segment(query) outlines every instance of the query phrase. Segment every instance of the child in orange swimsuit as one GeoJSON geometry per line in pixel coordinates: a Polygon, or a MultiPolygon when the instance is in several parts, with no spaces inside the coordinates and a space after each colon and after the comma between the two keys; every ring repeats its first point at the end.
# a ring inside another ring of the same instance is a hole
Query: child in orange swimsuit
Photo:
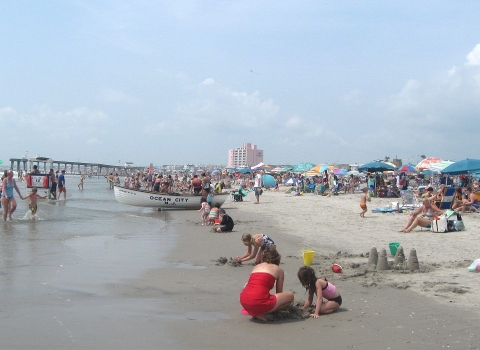
{"type": "Polygon", "coordinates": [[[362,193],[360,202],[360,206],[362,210],[362,211],[360,214],[361,217],[364,218],[364,215],[367,211],[367,207],[366,202],[371,200],[367,193],[368,193],[368,188],[366,187],[362,189],[362,193]]]}

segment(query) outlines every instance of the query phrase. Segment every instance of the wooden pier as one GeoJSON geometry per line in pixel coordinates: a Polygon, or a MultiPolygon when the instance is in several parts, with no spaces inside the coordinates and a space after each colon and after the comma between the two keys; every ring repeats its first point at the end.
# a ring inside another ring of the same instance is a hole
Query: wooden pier
{"type": "Polygon", "coordinates": [[[138,171],[142,171],[148,167],[141,167],[125,166],[93,163],[66,161],[59,161],[48,158],[10,158],[10,170],[17,171],[31,172],[33,168],[33,165],[37,165],[38,170],[42,173],[48,173],[52,168],[56,171],[61,171],[63,168],[67,174],[103,175],[107,175],[111,173],[117,173],[124,176],[126,172],[138,171]]]}

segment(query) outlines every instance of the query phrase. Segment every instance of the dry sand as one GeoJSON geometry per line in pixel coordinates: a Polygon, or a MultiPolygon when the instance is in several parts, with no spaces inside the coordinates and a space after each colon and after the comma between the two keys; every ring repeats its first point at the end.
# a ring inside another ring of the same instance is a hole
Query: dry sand
{"type": "Polygon", "coordinates": [[[480,342],[474,327],[479,314],[477,306],[480,297],[476,292],[479,275],[466,269],[477,256],[475,240],[479,226],[480,214],[464,214],[467,231],[442,234],[416,230],[408,234],[397,232],[406,221],[408,215],[372,213],[371,208],[388,206],[389,199],[372,199],[365,220],[359,217],[359,194],[325,197],[308,194],[297,196],[283,192],[264,191],[258,205],[253,205],[254,195],[249,193],[244,202],[228,202],[223,206],[236,222],[234,232],[222,234],[212,232],[210,227],[200,226],[200,215],[195,212],[164,212],[167,228],[174,227],[179,234],[176,248],[172,251],[167,268],[153,269],[140,278],[128,281],[112,289],[112,293],[120,294],[125,298],[160,298],[165,301],[148,312],[152,321],[167,320],[168,341],[156,346],[167,349],[240,349],[251,347],[286,349],[302,347],[316,349],[398,349],[408,347],[418,349],[447,348],[460,349],[478,349],[480,342]],[[237,267],[229,263],[230,258],[243,254],[246,250],[239,238],[245,232],[266,234],[274,239],[282,256],[281,266],[286,273],[284,290],[295,292],[295,304],[305,300],[306,295],[296,276],[297,269],[303,265],[302,249],[315,250],[314,268],[318,277],[326,277],[337,286],[343,298],[343,304],[338,312],[315,319],[303,318],[294,308],[288,311],[293,315],[276,315],[275,320],[264,324],[240,313],[239,294],[254,265],[249,262],[237,267]],[[408,262],[410,249],[416,248],[420,270],[410,271],[403,269],[377,271],[367,264],[371,248],[387,249],[389,261],[394,261],[388,250],[388,242],[400,242],[408,262]],[[331,270],[332,263],[339,263],[343,268],[343,274],[334,274],[331,270]],[[228,263],[218,263],[223,256],[228,263]]]}

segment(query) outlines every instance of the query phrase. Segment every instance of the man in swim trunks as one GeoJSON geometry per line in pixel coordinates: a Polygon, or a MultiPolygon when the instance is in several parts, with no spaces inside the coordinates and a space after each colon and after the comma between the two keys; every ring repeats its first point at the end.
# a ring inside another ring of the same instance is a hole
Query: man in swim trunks
{"type": "Polygon", "coordinates": [[[256,200],[255,204],[258,204],[259,202],[260,191],[262,186],[262,180],[263,170],[261,171],[256,172],[254,182],[254,189],[256,200]]]}
{"type": "Polygon", "coordinates": [[[58,177],[58,195],[57,199],[60,199],[60,196],[63,191],[64,197],[65,200],[66,198],[66,194],[65,179],[64,174],[65,176],[65,170],[62,170],[60,175],[58,177]]]}
{"type": "Polygon", "coordinates": [[[53,169],[50,169],[49,175],[50,177],[51,187],[49,191],[48,198],[51,199],[56,199],[57,180],[56,174],[55,173],[53,169]]]}
{"type": "Polygon", "coordinates": [[[200,195],[202,188],[202,180],[198,178],[199,177],[195,174],[193,177],[192,182],[193,193],[196,195],[200,195]]]}

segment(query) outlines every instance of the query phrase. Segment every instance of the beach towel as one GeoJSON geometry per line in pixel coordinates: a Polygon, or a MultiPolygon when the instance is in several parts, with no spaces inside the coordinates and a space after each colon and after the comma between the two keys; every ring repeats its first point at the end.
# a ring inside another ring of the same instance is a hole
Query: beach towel
{"type": "Polygon", "coordinates": [[[380,213],[378,212],[385,213],[390,213],[395,211],[396,210],[392,208],[388,208],[389,207],[385,208],[375,208],[371,211],[374,213],[380,213]]]}

